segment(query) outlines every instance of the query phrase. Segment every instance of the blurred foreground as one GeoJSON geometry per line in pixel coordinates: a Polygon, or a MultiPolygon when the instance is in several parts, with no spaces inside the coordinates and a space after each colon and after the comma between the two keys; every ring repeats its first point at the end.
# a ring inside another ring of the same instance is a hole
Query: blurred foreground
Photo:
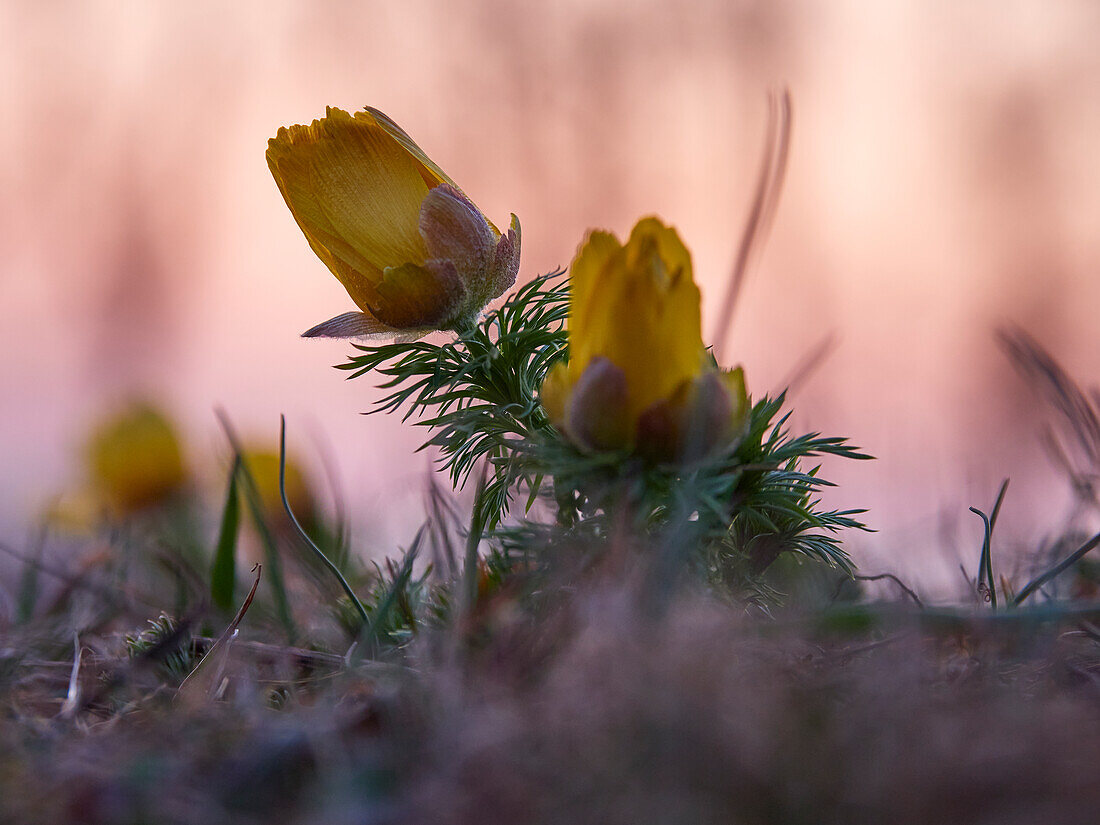
{"type": "Polygon", "coordinates": [[[34,628],[0,636],[0,819],[24,823],[349,823],[758,823],[827,822],[958,823],[1093,822],[1100,797],[1095,767],[1100,756],[1100,648],[1094,624],[1100,612],[1035,613],[999,621],[990,615],[929,613],[896,603],[779,614],[778,621],[743,615],[698,594],[683,591],[655,612],[644,566],[620,559],[533,617],[507,593],[498,594],[460,628],[423,635],[398,658],[346,667],[343,656],[249,641],[235,642],[220,665],[224,682],[178,691],[180,654],[167,655],[179,637],[126,654],[116,637],[86,637],[79,671],[73,671],[72,644],[34,628]]]}

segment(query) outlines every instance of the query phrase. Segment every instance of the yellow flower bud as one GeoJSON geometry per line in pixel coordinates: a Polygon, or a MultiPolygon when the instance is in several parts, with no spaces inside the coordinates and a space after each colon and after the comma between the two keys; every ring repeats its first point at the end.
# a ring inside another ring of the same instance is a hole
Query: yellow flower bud
{"type": "Polygon", "coordinates": [[[159,412],[147,405],[136,404],[105,423],[92,435],[86,450],[92,491],[107,504],[116,515],[125,516],[150,506],[163,503],[184,486],[186,475],[179,440],[170,422],[159,412]]]}
{"type": "Polygon", "coordinates": [[[638,222],[625,246],[608,232],[591,231],[570,267],[569,360],[550,369],[539,393],[551,422],[582,448],[590,450],[630,449],[654,461],[695,459],[740,437],[746,424],[749,407],[742,370],[718,371],[703,344],[701,334],[700,293],[693,279],[691,257],[674,230],[652,216],[638,222]]]}
{"type": "Polygon", "coordinates": [[[422,334],[433,329],[458,329],[471,323],[488,302],[504,293],[516,280],[520,255],[520,224],[514,214],[508,232],[502,234],[435,163],[389,117],[372,108],[353,114],[329,107],[326,118],[280,130],[269,142],[266,159],[279,189],[313,250],[339,280],[362,312],[345,313],[306,331],[305,336],[345,337],[422,334]]]}

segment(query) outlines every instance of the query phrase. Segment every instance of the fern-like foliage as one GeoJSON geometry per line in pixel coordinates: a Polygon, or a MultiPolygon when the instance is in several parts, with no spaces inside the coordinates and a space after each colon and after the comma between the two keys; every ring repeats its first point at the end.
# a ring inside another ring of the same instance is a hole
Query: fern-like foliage
{"type": "Polygon", "coordinates": [[[819,467],[802,470],[804,460],[829,455],[853,459],[869,458],[842,439],[813,433],[792,437],[787,425],[790,413],[780,416],[785,397],[760,399],[751,410],[747,433],[728,449],[687,464],[652,465],[626,455],[606,454],[584,455],[564,439],[555,438],[524,446],[525,454],[518,459],[523,467],[536,468],[552,479],[559,524],[586,533],[602,534],[622,523],[622,512],[648,533],[679,530],[686,527],[701,551],[696,560],[704,563],[708,578],[724,581],[759,574],[782,552],[799,552],[850,572],[851,563],[839,540],[843,528],[865,529],[856,518],[863,510],[822,510],[818,496],[821,488],[833,485],[818,475],[819,467]],[[618,513],[617,523],[608,517],[618,513]]]}
{"type": "Polygon", "coordinates": [[[549,366],[564,353],[567,343],[563,325],[568,312],[569,294],[564,272],[556,271],[533,279],[471,330],[442,346],[422,341],[356,347],[361,353],[339,367],[353,372],[350,378],[373,372],[388,378],[381,386],[392,391],[379,401],[375,411],[390,412],[405,408],[404,417],[434,432],[421,449],[436,446],[454,487],[462,487],[480,460],[490,461],[495,470],[486,487],[484,509],[488,529],[496,528],[508,507],[518,483],[537,488],[537,475],[513,459],[524,453],[524,446],[554,435],[538,400],[537,391],[549,366]]]}
{"type": "Polygon", "coordinates": [[[651,536],[667,531],[691,534],[694,551],[684,556],[710,579],[738,590],[783,552],[797,552],[849,571],[850,562],[839,541],[842,528],[864,528],[855,517],[862,511],[822,510],[817,493],[830,483],[818,476],[818,467],[803,469],[805,460],[828,455],[857,459],[866,457],[842,438],[790,434],[783,396],[760,399],[751,410],[747,431],[737,443],[693,463],[657,465],[625,453],[584,453],[553,429],[538,401],[538,390],[549,367],[569,354],[565,328],[569,305],[569,283],[559,270],[533,280],[475,326],[442,345],[421,341],[363,347],[343,366],[354,377],[373,372],[386,378],[381,386],[389,390],[374,411],[399,412],[431,431],[422,448],[438,447],[441,465],[458,489],[482,461],[490,471],[478,505],[487,530],[498,539],[496,552],[523,562],[527,570],[555,545],[575,538],[595,547],[621,525],[651,536]],[[538,499],[555,515],[553,524],[524,523],[501,527],[518,494],[524,497],[527,512],[538,499]]]}

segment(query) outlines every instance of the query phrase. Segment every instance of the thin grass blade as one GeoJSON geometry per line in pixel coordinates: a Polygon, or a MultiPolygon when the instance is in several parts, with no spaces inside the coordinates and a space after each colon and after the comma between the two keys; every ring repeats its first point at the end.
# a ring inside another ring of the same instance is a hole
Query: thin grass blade
{"type": "Polygon", "coordinates": [[[238,456],[234,461],[229,476],[227,495],[220,526],[211,572],[210,582],[212,603],[220,610],[227,613],[233,608],[235,585],[236,551],[240,517],[240,505],[237,483],[241,461],[238,456]]]}

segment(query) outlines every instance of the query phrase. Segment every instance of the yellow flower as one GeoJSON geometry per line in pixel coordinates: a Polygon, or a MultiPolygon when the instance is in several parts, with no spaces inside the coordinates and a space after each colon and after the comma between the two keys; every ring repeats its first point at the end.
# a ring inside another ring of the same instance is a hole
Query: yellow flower
{"type": "MultiPolygon", "coordinates": [[[[279,479],[280,457],[278,453],[259,449],[249,449],[244,452],[244,463],[252,477],[262,506],[267,517],[280,524],[287,519],[282,501],[279,479]]],[[[306,476],[297,463],[288,457],[285,466],[285,488],[288,502],[295,516],[307,529],[314,524],[316,514],[314,498],[306,476]]]]}
{"type": "Polygon", "coordinates": [[[329,107],[326,118],[280,130],[268,143],[267,162],[281,193],[313,250],[343,285],[362,312],[345,313],[306,331],[305,336],[348,337],[370,335],[418,335],[434,329],[460,329],[470,323],[489,301],[501,295],[515,282],[520,258],[520,224],[513,214],[509,231],[502,234],[435,163],[388,116],[372,108],[353,114],[329,107]]]}
{"type": "Polygon", "coordinates": [[[187,478],[179,441],[172,425],[163,414],[146,404],[135,404],[100,426],[92,436],[87,447],[87,456],[92,492],[117,515],[125,516],[150,506],[163,503],[182,489],[187,478]]]}
{"type": "Polygon", "coordinates": [[[568,321],[569,360],[550,369],[540,390],[541,400],[552,422],[580,447],[591,450],[633,449],[654,461],[694,459],[738,439],[745,429],[749,407],[742,369],[719,371],[704,346],[701,337],[700,292],[693,279],[691,258],[675,231],[652,216],[638,222],[625,246],[608,232],[591,231],[570,267],[571,299],[568,321]]]}

